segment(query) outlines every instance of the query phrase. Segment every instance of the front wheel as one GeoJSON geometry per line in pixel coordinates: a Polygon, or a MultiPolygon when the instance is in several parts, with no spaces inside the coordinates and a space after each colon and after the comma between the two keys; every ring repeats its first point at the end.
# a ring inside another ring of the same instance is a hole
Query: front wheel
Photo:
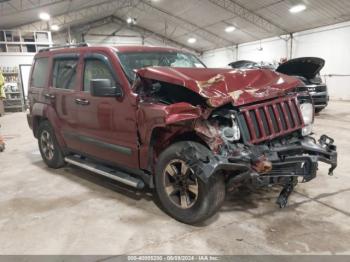
{"type": "Polygon", "coordinates": [[[315,108],[315,113],[318,114],[325,108],[315,108]]]}
{"type": "Polygon", "coordinates": [[[40,152],[43,159],[46,164],[51,168],[59,168],[65,165],[64,157],[55,136],[54,131],[51,125],[48,121],[41,122],[38,131],[38,143],[40,152]]]}
{"type": "Polygon", "coordinates": [[[161,153],[156,164],[155,180],[156,192],[160,202],[165,211],[174,218],[179,221],[188,224],[195,224],[203,221],[214,215],[221,206],[225,198],[226,188],[225,190],[224,177],[221,175],[213,175],[205,182],[196,174],[194,170],[199,170],[193,165],[206,165],[199,159],[190,159],[184,153],[188,147],[194,148],[202,154],[212,155],[211,151],[201,144],[193,142],[179,142],[172,145],[161,153]]]}

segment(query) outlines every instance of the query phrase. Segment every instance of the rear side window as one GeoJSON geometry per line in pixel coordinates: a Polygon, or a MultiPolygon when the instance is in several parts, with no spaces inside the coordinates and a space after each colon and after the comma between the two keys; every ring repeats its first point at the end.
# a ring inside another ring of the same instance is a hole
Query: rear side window
{"type": "Polygon", "coordinates": [[[108,66],[102,61],[98,59],[87,59],[86,61],[85,59],[84,79],[84,86],[83,90],[85,91],[89,91],[90,89],[90,83],[92,79],[110,79],[114,87],[116,83],[108,66]]]}
{"type": "Polygon", "coordinates": [[[31,86],[40,88],[44,88],[45,87],[47,83],[48,73],[48,58],[38,58],[36,59],[35,60],[34,67],[31,80],[31,86]]]}
{"type": "Polygon", "coordinates": [[[53,73],[52,83],[54,88],[65,89],[74,89],[75,87],[76,82],[77,70],[78,59],[72,58],[68,58],[70,59],[56,59],[54,60],[53,73]]]}

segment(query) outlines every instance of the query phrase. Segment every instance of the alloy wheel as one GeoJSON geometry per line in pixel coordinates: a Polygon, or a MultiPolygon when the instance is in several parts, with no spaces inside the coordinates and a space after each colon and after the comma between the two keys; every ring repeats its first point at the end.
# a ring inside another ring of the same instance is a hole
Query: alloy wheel
{"type": "Polygon", "coordinates": [[[44,130],[41,134],[40,140],[41,142],[41,147],[45,157],[48,160],[52,160],[52,159],[54,155],[54,150],[55,150],[53,141],[52,137],[48,131],[44,130]]]}
{"type": "Polygon", "coordinates": [[[165,180],[165,191],[172,203],[179,207],[183,209],[187,209],[193,206],[196,202],[198,198],[198,194],[199,190],[197,178],[192,170],[184,161],[179,159],[176,159],[169,162],[165,168],[163,173],[165,180]]]}

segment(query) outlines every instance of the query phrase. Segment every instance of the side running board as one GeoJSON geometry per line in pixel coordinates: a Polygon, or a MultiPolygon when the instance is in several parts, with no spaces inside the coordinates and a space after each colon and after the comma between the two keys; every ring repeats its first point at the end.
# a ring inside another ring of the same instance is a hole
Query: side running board
{"type": "Polygon", "coordinates": [[[109,178],[135,188],[140,189],[144,188],[144,182],[140,179],[131,176],[126,173],[101,165],[96,164],[74,156],[67,156],[69,157],[65,157],[65,161],[71,164],[82,168],[87,170],[98,174],[109,178]]]}

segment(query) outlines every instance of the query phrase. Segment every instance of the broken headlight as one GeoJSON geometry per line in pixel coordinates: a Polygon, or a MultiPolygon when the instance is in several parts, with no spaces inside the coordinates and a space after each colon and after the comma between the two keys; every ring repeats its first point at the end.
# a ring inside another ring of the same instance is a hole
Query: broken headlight
{"type": "Polygon", "coordinates": [[[237,122],[236,122],[234,114],[231,115],[232,125],[230,126],[226,126],[222,128],[221,129],[221,135],[223,139],[223,140],[231,142],[236,141],[240,139],[240,130],[237,122]]]}
{"type": "Polygon", "coordinates": [[[313,126],[314,114],[314,108],[312,103],[302,103],[301,105],[300,103],[300,108],[303,119],[305,126],[302,130],[302,135],[305,136],[311,134],[313,126]]]}

